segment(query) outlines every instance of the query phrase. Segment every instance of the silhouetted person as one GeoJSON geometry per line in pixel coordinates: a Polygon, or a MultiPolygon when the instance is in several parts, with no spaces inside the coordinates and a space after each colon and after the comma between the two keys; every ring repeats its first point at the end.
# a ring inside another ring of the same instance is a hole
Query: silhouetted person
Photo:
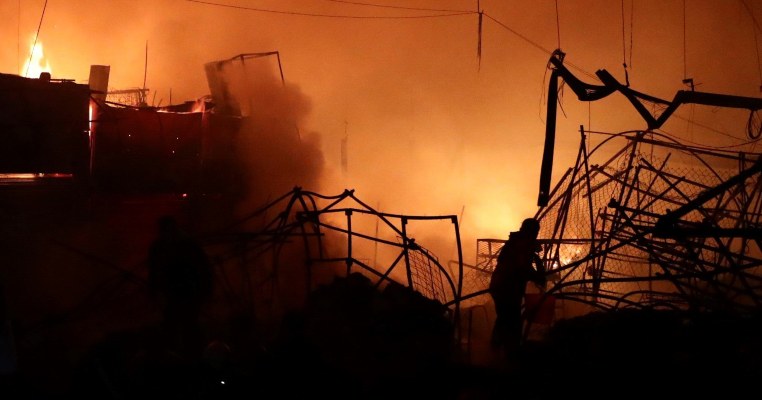
{"type": "Polygon", "coordinates": [[[199,318],[202,307],[212,293],[212,278],[211,265],[207,255],[198,242],[181,230],[174,218],[170,216],[163,216],[158,221],[158,235],[149,248],[149,288],[151,293],[163,306],[164,327],[176,344],[182,347],[189,345],[188,339],[194,339],[199,333],[199,318]]]}
{"type": "Polygon", "coordinates": [[[496,266],[493,272],[489,287],[489,292],[493,299],[496,312],[496,318],[492,338],[492,344],[496,347],[502,347],[507,357],[513,356],[521,344],[523,327],[522,312],[522,301],[525,295],[527,282],[532,281],[544,291],[545,281],[544,270],[539,254],[540,247],[536,239],[539,232],[539,222],[533,218],[527,218],[522,223],[520,230],[512,232],[499,253],[496,266]]]}

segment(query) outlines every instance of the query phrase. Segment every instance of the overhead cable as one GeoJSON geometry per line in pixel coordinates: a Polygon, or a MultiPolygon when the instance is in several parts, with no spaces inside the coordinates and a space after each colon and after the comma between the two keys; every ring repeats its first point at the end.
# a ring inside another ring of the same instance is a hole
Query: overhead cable
{"type": "Polygon", "coordinates": [[[324,0],[331,2],[349,4],[354,5],[375,7],[384,8],[394,9],[409,10],[422,11],[445,12],[469,12],[466,10],[444,9],[423,8],[398,6],[377,4],[371,3],[358,2],[342,0],[324,0]]]}
{"type": "Polygon", "coordinates": [[[43,8],[41,16],[35,36],[35,37],[30,55],[29,62],[28,62],[26,70],[24,74],[26,76],[28,76],[29,69],[31,65],[32,61],[33,54],[36,47],[44,16],[47,5],[47,0],[46,0],[43,6],[43,8]]]}
{"type": "Polygon", "coordinates": [[[185,0],[189,2],[211,6],[250,11],[268,13],[288,15],[316,17],[352,19],[414,19],[433,18],[454,16],[475,14],[475,11],[462,11],[445,14],[413,15],[383,16],[366,16],[352,15],[330,14],[311,13],[290,11],[275,10],[269,9],[241,6],[208,1],[194,0],[185,0]]]}

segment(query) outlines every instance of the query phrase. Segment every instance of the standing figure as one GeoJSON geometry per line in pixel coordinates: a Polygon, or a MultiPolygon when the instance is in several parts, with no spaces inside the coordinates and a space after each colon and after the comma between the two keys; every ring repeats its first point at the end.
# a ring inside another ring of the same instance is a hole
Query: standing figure
{"type": "Polygon", "coordinates": [[[492,336],[492,344],[496,347],[503,347],[506,357],[511,357],[521,345],[523,328],[522,311],[522,302],[525,295],[527,282],[532,281],[543,291],[545,286],[545,279],[544,268],[538,253],[542,249],[536,239],[540,228],[539,222],[533,218],[527,218],[522,223],[520,230],[512,232],[499,253],[496,266],[493,272],[489,287],[489,292],[494,302],[496,313],[496,318],[492,336]]]}
{"type": "Polygon", "coordinates": [[[212,277],[211,264],[207,255],[199,243],[182,231],[173,217],[165,216],[158,219],[158,235],[149,248],[149,290],[163,307],[164,327],[172,338],[177,339],[179,345],[190,344],[184,339],[190,339],[199,334],[199,317],[203,305],[212,293],[212,277]]]}

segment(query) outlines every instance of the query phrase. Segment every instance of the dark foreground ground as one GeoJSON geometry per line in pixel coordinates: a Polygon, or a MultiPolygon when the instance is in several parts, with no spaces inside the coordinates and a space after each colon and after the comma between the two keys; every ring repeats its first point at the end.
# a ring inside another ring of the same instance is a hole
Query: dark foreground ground
{"type": "MultiPolygon", "coordinates": [[[[292,312],[272,327],[246,317],[202,319],[198,330],[180,337],[166,333],[155,310],[141,300],[140,283],[118,287],[111,267],[70,249],[93,248],[122,262],[116,265],[138,265],[152,236],[155,217],[189,206],[172,198],[83,202],[67,199],[71,192],[44,191],[0,196],[4,224],[0,224],[3,285],[12,300],[10,317],[26,316],[26,310],[41,310],[40,324],[14,324],[17,368],[0,374],[0,400],[78,398],[111,399],[407,399],[488,399],[757,398],[762,377],[762,319],[760,315],[692,314],[664,311],[625,310],[558,321],[542,341],[528,343],[517,358],[487,365],[466,363],[460,347],[453,347],[454,330],[442,306],[393,285],[379,292],[360,277],[340,278],[314,292],[305,309],[292,312]],[[70,291],[84,298],[80,306],[59,305],[68,313],[47,312],[70,291]],[[71,204],[95,204],[83,212],[71,204]],[[37,246],[55,239],[57,245],[37,246]],[[94,296],[85,296],[94,285],[94,296]]],[[[0,357],[0,370],[6,371],[10,360],[0,357]]]]}
{"type": "Polygon", "coordinates": [[[492,393],[504,394],[511,391],[509,382],[516,382],[524,398],[557,398],[564,396],[599,399],[638,398],[729,398],[737,399],[754,398],[759,394],[759,383],[762,378],[762,318],[758,315],[739,316],[720,313],[705,313],[695,314],[672,311],[634,310],[620,310],[615,312],[595,313],[559,322],[553,327],[544,341],[527,345],[517,367],[504,373],[496,372],[498,383],[491,385],[492,393]],[[500,376],[509,378],[501,381],[500,376]]]}
{"type": "MultiPolygon", "coordinates": [[[[277,335],[266,342],[247,321],[232,322],[226,327],[200,326],[196,333],[172,337],[158,324],[110,333],[67,366],[45,365],[45,354],[38,355],[38,363],[3,376],[1,399],[89,398],[110,399],[283,399],[306,398],[347,399],[554,399],[571,396],[575,398],[706,398],[720,391],[725,399],[755,397],[762,374],[762,320],[756,315],[687,314],[682,312],[630,310],[590,314],[556,323],[543,341],[526,343],[521,355],[486,367],[460,363],[460,354],[451,345],[453,330],[440,305],[402,287],[390,286],[380,293],[361,277],[340,278],[316,291],[305,309],[285,316],[277,335]]],[[[62,349],[49,346],[51,362],[62,349]]]]}

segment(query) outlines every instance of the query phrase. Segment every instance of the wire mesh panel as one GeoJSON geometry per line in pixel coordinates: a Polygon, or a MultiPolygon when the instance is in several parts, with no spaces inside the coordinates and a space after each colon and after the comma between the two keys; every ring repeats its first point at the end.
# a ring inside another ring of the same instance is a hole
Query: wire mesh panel
{"type": "Polygon", "coordinates": [[[545,241],[544,255],[547,269],[557,277],[551,290],[558,297],[571,299],[597,308],[648,307],[735,309],[754,306],[760,302],[759,194],[758,163],[744,160],[757,157],[736,153],[699,149],[672,142],[654,140],[642,141],[644,133],[618,134],[606,144],[616,149],[605,152],[610,158],[598,165],[591,160],[599,154],[588,154],[583,142],[577,164],[566,173],[556,186],[547,207],[537,212],[541,225],[540,237],[545,241]]]}
{"type": "Polygon", "coordinates": [[[428,298],[439,301],[443,303],[447,302],[447,297],[445,289],[443,272],[438,269],[435,263],[438,260],[436,256],[430,254],[426,249],[420,248],[420,250],[409,251],[409,260],[414,289],[428,298]]]}

